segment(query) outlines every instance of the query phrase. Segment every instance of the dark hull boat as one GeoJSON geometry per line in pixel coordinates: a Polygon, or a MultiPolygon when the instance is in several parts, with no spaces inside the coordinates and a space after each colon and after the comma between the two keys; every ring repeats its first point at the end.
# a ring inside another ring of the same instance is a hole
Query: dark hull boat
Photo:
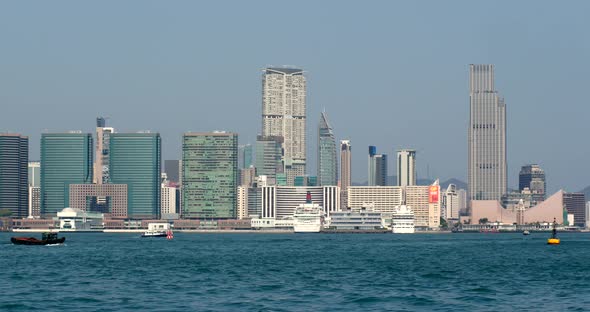
{"type": "Polygon", "coordinates": [[[12,237],[11,242],[16,245],[42,245],[59,244],[63,244],[65,240],[65,237],[58,238],[56,233],[43,233],[42,239],[40,240],[36,238],[32,237],[12,237]]]}

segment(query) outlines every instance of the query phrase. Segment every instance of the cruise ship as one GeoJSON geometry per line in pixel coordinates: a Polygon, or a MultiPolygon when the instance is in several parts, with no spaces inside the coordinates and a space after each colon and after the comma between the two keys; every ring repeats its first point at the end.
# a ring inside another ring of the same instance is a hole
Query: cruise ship
{"type": "Polygon", "coordinates": [[[405,205],[395,206],[392,216],[392,230],[394,234],[400,234],[415,233],[414,220],[414,213],[411,208],[405,205]]]}
{"type": "Polygon", "coordinates": [[[310,192],[307,192],[306,203],[298,206],[295,211],[293,217],[293,227],[295,233],[317,233],[321,231],[324,221],[324,213],[323,209],[320,205],[312,203],[310,192]]]}

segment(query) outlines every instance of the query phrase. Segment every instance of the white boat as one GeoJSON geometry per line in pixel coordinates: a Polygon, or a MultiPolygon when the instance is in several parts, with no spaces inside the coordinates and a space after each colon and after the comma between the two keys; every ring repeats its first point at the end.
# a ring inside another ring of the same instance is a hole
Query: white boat
{"type": "Polygon", "coordinates": [[[141,235],[143,237],[167,237],[170,230],[170,224],[168,223],[149,223],[148,226],[148,230],[141,235]]]}
{"type": "Polygon", "coordinates": [[[414,213],[411,208],[405,205],[400,205],[395,207],[392,216],[392,232],[398,234],[402,234],[415,233],[414,220],[414,213]]]}
{"type": "Polygon", "coordinates": [[[308,191],[307,195],[307,199],[306,203],[298,206],[295,211],[293,217],[293,227],[295,233],[318,233],[321,231],[324,221],[324,213],[323,209],[320,205],[312,203],[310,194],[308,191]]]}

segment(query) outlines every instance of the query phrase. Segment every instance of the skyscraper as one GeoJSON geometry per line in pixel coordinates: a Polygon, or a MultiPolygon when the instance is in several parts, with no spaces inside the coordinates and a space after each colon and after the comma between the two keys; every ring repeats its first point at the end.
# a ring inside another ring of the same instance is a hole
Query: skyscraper
{"type": "Polygon", "coordinates": [[[239,146],[239,169],[246,169],[253,165],[253,158],[252,160],[253,152],[253,148],[251,144],[247,144],[239,146]]]}
{"type": "Polygon", "coordinates": [[[417,178],[415,165],[416,157],[416,151],[409,149],[402,149],[397,152],[397,182],[398,186],[411,186],[416,185],[417,178]]]}
{"type": "Polygon", "coordinates": [[[519,190],[522,192],[526,187],[530,190],[533,202],[541,202],[545,200],[546,188],[545,172],[539,165],[535,164],[528,165],[522,166],[519,175],[519,190]]]}
{"type": "Polygon", "coordinates": [[[114,184],[126,184],[128,193],[127,214],[129,218],[138,219],[151,219],[158,218],[160,214],[161,198],[161,139],[159,133],[151,133],[113,133],[110,137],[110,182],[114,184]]]}
{"type": "Polygon", "coordinates": [[[106,127],[106,119],[103,117],[98,117],[96,123],[96,143],[95,148],[94,173],[94,180],[93,182],[97,184],[108,183],[109,179],[109,150],[110,146],[109,141],[110,135],[114,132],[114,128],[110,127],[106,127]]]}
{"type": "Polygon", "coordinates": [[[295,176],[304,176],[306,172],[306,80],[301,69],[289,68],[266,68],[263,75],[262,122],[262,136],[279,136],[284,138],[283,147],[284,152],[283,159],[288,185],[293,185],[295,176]]]}
{"type": "Polygon", "coordinates": [[[351,185],[351,144],[349,140],[340,140],[340,155],[341,161],[340,166],[341,180],[340,178],[341,196],[340,195],[341,202],[341,208],[345,210],[348,206],[347,194],[348,189],[351,185]]]}
{"type": "Polygon", "coordinates": [[[236,218],[238,175],[238,135],[234,133],[218,132],[211,133],[185,133],[183,137],[183,149],[182,162],[183,166],[182,181],[182,217],[187,218],[198,218],[202,219],[209,218],[221,219],[236,218]]]}
{"type": "Polygon", "coordinates": [[[54,216],[56,213],[69,206],[69,193],[71,184],[91,184],[93,180],[93,147],[92,134],[88,133],[72,132],[67,133],[43,133],[41,139],[41,214],[47,216],[54,216]]]}
{"type": "Polygon", "coordinates": [[[0,134],[0,209],[7,209],[11,211],[11,216],[15,218],[23,218],[28,216],[28,201],[29,197],[28,186],[28,137],[17,134],[0,134]]]}
{"type": "Polygon", "coordinates": [[[470,64],[470,122],[468,132],[468,184],[469,200],[499,200],[506,191],[507,180],[506,175],[506,107],[503,99],[496,90],[494,84],[494,65],[478,65],[470,64]]]}
{"type": "Polygon", "coordinates": [[[255,153],[256,153],[255,161],[256,175],[259,176],[265,175],[269,179],[269,183],[274,184],[276,183],[277,174],[284,172],[284,167],[282,159],[283,151],[282,147],[283,145],[283,138],[275,136],[268,137],[262,136],[257,137],[255,153]]]}
{"type": "Polygon", "coordinates": [[[387,186],[387,177],[388,173],[387,164],[387,155],[383,154],[377,154],[377,150],[375,146],[369,146],[368,167],[368,186],[387,186]]]}
{"type": "Polygon", "coordinates": [[[320,186],[329,185],[337,185],[338,179],[337,147],[335,137],[332,128],[328,122],[327,116],[324,111],[321,115],[318,130],[318,174],[317,174],[320,186]]]}

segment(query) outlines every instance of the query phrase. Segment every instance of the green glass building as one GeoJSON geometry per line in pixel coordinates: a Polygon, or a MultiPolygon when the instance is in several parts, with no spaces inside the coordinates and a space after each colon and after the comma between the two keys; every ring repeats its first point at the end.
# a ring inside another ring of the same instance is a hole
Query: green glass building
{"type": "Polygon", "coordinates": [[[28,137],[17,134],[0,134],[0,209],[9,209],[13,218],[23,218],[28,216],[28,137]]]}
{"type": "Polygon", "coordinates": [[[69,206],[69,184],[90,184],[93,180],[93,142],[91,133],[43,133],[41,139],[41,214],[44,216],[54,216],[56,213],[69,206]]]}
{"type": "Polygon", "coordinates": [[[330,186],[334,186],[338,184],[338,174],[337,151],[337,147],[334,132],[328,121],[326,113],[324,111],[321,115],[320,122],[318,128],[318,171],[317,176],[319,185],[323,186],[327,185],[330,186]]]}
{"type": "Polygon", "coordinates": [[[109,154],[110,168],[110,182],[114,184],[126,184],[128,193],[128,209],[127,214],[129,219],[159,219],[161,202],[160,203],[161,177],[161,138],[159,133],[114,133],[110,135],[110,149],[109,154]]]}
{"type": "Polygon", "coordinates": [[[182,176],[182,218],[211,219],[227,219],[236,218],[238,173],[238,135],[234,133],[218,132],[211,133],[186,133],[183,137],[182,176]]]}

